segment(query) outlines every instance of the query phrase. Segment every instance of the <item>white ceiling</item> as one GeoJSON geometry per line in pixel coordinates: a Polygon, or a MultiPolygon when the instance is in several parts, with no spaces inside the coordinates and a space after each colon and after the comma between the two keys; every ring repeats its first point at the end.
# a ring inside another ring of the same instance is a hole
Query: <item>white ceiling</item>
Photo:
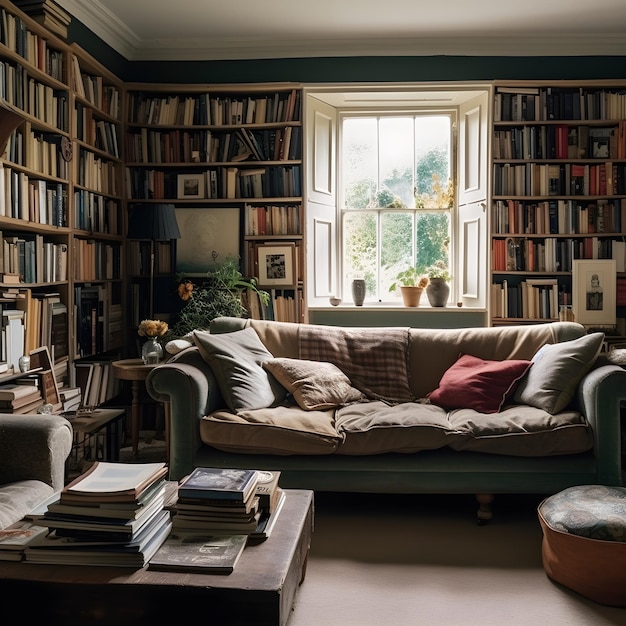
{"type": "Polygon", "coordinates": [[[346,56],[433,55],[626,55],[626,0],[438,0],[174,0],[56,0],[59,4],[128,60],[194,60],[346,56]]]}

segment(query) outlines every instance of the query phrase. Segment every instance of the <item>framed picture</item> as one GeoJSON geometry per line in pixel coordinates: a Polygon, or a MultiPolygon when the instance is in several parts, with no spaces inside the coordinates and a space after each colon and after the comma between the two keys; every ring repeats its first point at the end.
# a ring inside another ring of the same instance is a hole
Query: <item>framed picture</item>
{"type": "Polygon", "coordinates": [[[181,199],[205,198],[204,186],[205,174],[180,174],[177,179],[178,185],[177,184],[178,198],[181,199]]]}
{"type": "Polygon", "coordinates": [[[175,208],[176,217],[181,235],[176,247],[176,271],[191,276],[201,276],[214,266],[230,258],[240,259],[240,209],[236,207],[226,208],[175,208]]]}
{"type": "Polygon", "coordinates": [[[295,244],[285,244],[259,244],[256,248],[256,258],[258,271],[259,287],[295,287],[297,282],[296,261],[296,251],[295,244]]]}
{"type": "Polygon", "coordinates": [[[575,321],[587,326],[616,326],[616,262],[613,258],[608,260],[573,260],[572,292],[575,321]]]}

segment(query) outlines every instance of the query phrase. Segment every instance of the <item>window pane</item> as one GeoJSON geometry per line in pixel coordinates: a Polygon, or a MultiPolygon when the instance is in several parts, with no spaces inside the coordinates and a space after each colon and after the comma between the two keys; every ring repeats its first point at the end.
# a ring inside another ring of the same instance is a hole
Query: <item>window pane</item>
{"type": "Polygon", "coordinates": [[[451,200],[446,194],[451,176],[450,165],[451,157],[450,150],[451,124],[449,116],[420,116],[415,121],[416,163],[416,186],[417,206],[424,208],[448,208],[452,207],[451,200]]]}
{"type": "Polygon", "coordinates": [[[380,158],[380,192],[387,192],[391,197],[385,196],[385,203],[380,202],[379,207],[415,207],[413,188],[414,184],[412,174],[414,166],[414,147],[411,138],[413,134],[413,118],[389,117],[382,117],[379,124],[380,138],[379,152],[380,158]]]}
{"type": "Polygon", "coordinates": [[[344,203],[347,208],[363,209],[373,206],[374,200],[378,185],[377,128],[377,118],[351,118],[345,120],[343,127],[342,174],[344,185],[344,203]]]}
{"type": "Polygon", "coordinates": [[[344,279],[343,292],[346,298],[351,297],[351,283],[354,278],[364,278],[366,282],[366,301],[372,301],[376,295],[378,271],[377,236],[377,214],[373,212],[347,212],[344,216],[343,224],[344,262],[343,273],[344,279]]]}
{"type": "Polygon", "coordinates": [[[404,270],[413,263],[414,256],[413,249],[414,234],[413,221],[413,212],[396,213],[392,212],[386,212],[381,215],[381,265],[380,288],[380,299],[385,300],[400,298],[400,290],[389,293],[389,286],[393,283],[396,276],[399,272],[404,270]]]}

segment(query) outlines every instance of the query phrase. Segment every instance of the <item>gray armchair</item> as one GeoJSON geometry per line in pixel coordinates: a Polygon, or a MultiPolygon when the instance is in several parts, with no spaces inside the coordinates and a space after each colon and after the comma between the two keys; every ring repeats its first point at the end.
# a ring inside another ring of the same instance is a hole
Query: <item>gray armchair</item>
{"type": "Polygon", "coordinates": [[[20,520],[39,503],[63,487],[65,476],[65,464],[71,450],[73,441],[73,432],[70,422],[60,415],[30,415],[0,414],[0,530],[20,520]]]}

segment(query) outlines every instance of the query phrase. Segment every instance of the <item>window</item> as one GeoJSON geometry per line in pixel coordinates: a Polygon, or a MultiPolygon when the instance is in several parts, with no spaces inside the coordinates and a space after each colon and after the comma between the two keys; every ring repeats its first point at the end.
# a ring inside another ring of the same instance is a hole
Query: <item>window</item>
{"type": "Polygon", "coordinates": [[[344,112],[341,117],[340,154],[340,194],[342,241],[342,270],[343,292],[349,295],[353,278],[364,278],[366,282],[366,302],[399,302],[401,294],[388,291],[397,274],[412,264],[421,272],[440,260],[449,268],[451,263],[449,247],[453,199],[453,167],[455,115],[452,110],[434,112],[358,114],[344,112]]]}

